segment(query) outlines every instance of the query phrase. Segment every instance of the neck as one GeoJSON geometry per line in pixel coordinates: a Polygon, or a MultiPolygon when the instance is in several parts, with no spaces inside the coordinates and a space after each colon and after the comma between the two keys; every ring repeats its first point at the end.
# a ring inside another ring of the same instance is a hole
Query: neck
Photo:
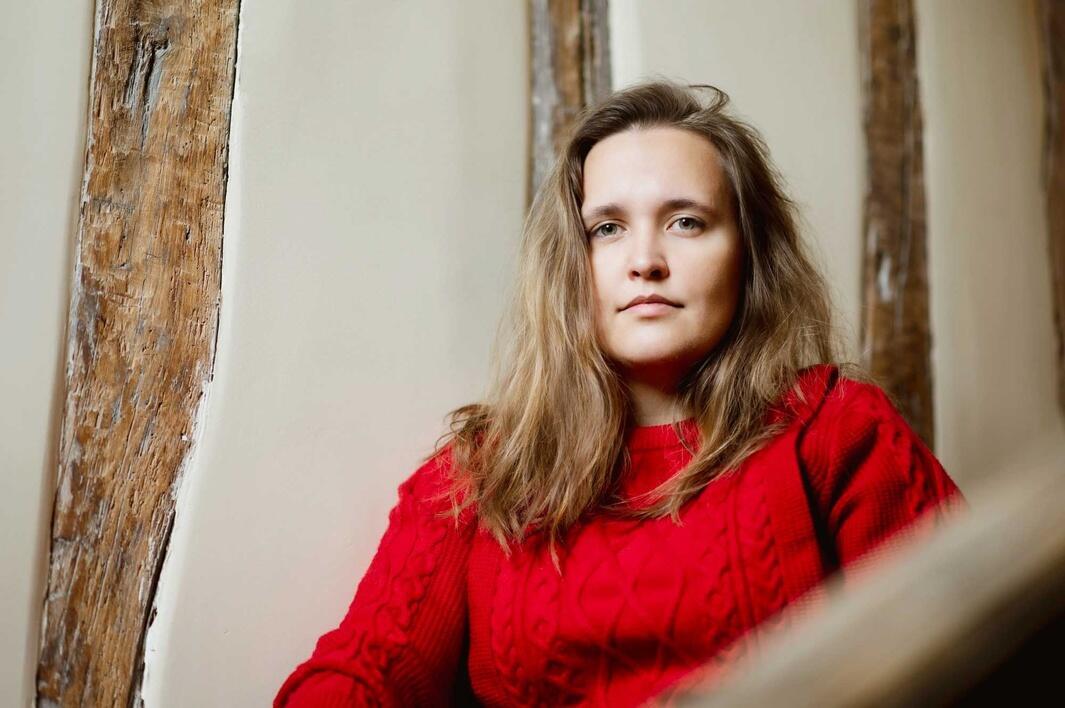
{"type": "Polygon", "coordinates": [[[657,375],[653,373],[644,373],[638,376],[631,375],[626,378],[631,400],[634,425],[639,426],[661,425],[686,418],[688,412],[680,410],[679,399],[676,389],[676,380],[672,377],[657,375]]]}

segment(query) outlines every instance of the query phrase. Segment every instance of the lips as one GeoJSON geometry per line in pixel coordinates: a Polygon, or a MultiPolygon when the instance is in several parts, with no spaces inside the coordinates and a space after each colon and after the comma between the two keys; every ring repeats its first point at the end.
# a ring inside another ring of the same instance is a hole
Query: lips
{"type": "Polygon", "coordinates": [[[680,307],[679,304],[663,296],[655,294],[638,296],[629,302],[622,310],[628,309],[636,305],[647,303],[659,303],[675,307],[680,307]]]}

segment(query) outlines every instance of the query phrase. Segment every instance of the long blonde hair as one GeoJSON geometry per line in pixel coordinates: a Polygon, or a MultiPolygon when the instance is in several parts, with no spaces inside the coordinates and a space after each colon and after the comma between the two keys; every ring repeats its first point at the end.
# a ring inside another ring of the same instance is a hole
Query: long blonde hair
{"type": "Polygon", "coordinates": [[[679,508],[715,477],[734,468],[780,430],[765,423],[765,411],[793,384],[802,367],[837,360],[838,347],[825,282],[808,257],[797,229],[795,205],[785,194],[757,130],[726,113],[727,95],[712,86],[685,86],[657,80],[620,91],[580,115],[554,167],[537,192],[523,228],[515,293],[498,335],[487,399],[449,412],[450,431],[437,441],[437,450],[450,443],[456,486],[451,490],[452,514],[474,504],[481,524],[508,551],[508,541],[520,542],[530,533],[543,533],[555,557],[555,544],[584,513],[596,511],[636,518],[678,517],[679,508]],[[735,318],[721,343],[683,377],[678,389],[679,402],[698,424],[702,441],[686,468],[655,490],[655,502],[638,509],[616,504],[616,483],[629,464],[623,440],[633,420],[627,387],[600,349],[595,337],[593,292],[586,235],[580,215],[584,160],[594,144],[619,131],[669,125],[703,135],[717,148],[731,188],[744,246],[744,279],[735,318]],[[700,103],[700,89],[709,93],[710,101],[700,103]]]}

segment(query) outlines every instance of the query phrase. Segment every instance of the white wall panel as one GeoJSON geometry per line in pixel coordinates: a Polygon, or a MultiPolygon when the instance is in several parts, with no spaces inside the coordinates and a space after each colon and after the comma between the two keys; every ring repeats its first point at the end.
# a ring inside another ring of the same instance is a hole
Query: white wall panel
{"type": "Polygon", "coordinates": [[[407,2],[243,3],[230,177],[224,245],[222,318],[216,371],[196,455],[181,493],[174,537],[160,587],[159,612],[149,640],[145,698],[150,706],[265,705],[320,634],[338,624],[382,534],[399,485],[442,432],[445,411],[479,397],[486,379],[488,355],[523,218],[526,162],[527,66],[523,3],[472,2],[420,3],[407,2]]]}
{"type": "Polygon", "coordinates": [[[1041,460],[1065,462],[1065,426],[1055,398],[1055,349],[1045,207],[1041,182],[1043,103],[1035,3],[997,0],[917,0],[918,60],[925,117],[932,319],[938,450],[946,467],[973,481],[993,473],[1012,474],[1041,460]]]}
{"type": "Polygon", "coordinates": [[[26,705],[32,696],[56,460],[56,445],[63,393],[63,354],[74,234],[82,176],[87,93],[91,57],[92,3],[38,3],[6,2],[0,22],[0,300],[0,705],[26,705]]]}

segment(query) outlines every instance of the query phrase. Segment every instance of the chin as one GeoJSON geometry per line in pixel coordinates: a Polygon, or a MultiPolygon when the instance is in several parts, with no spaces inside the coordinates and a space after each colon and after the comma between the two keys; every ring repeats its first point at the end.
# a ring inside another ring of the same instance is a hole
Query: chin
{"type": "Polygon", "coordinates": [[[691,343],[687,347],[682,343],[675,342],[668,344],[659,341],[646,343],[642,346],[638,343],[630,342],[628,347],[615,347],[608,356],[624,370],[632,372],[641,371],[672,370],[675,375],[680,376],[706,356],[716,343],[705,342],[691,343]]]}
{"type": "Polygon", "coordinates": [[[682,351],[669,349],[653,349],[651,350],[627,351],[619,353],[617,356],[613,357],[624,369],[632,371],[641,370],[668,369],[682,369],[687,367],[691,357],[682,351]]]}

